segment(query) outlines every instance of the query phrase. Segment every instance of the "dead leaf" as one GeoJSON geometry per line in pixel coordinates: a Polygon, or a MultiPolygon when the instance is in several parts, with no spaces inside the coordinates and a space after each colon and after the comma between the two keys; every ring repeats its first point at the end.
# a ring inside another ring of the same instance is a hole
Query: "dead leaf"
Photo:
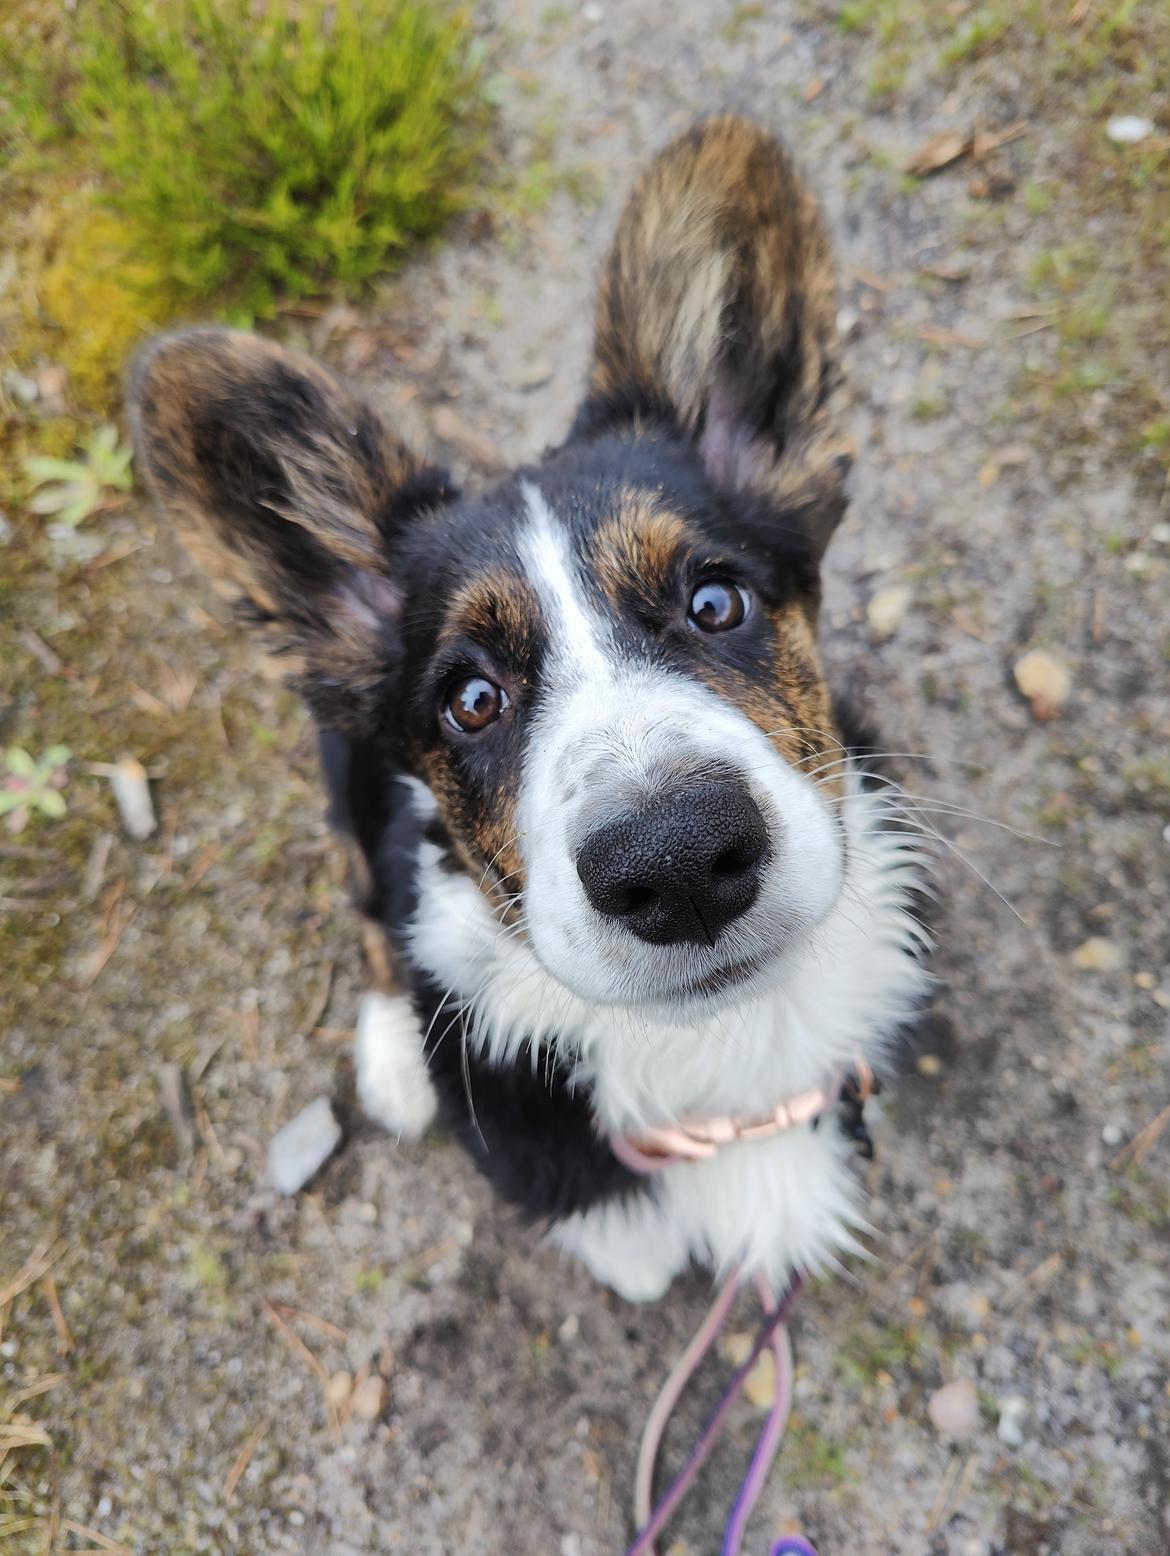
{"type": "Polygon", "coordinates": [[[937,131],[926,139],[906,162],[903,169],[908,173],[921,178],[947,167],[968,153],[972,149],[973,139],[970,134],[951,129],[937,131]]]}
{"type": "Polygon", "coordinates": [[[972,139],[971,154],[975,160],[980,160],[1001,147],[1010,143],[1026,134],[1029,127],[1025,121],[1018,121],[1000,131],[977,131],[972,139]]]}
{"type": "Polygon", "coordinates": [[[957,347],[967,349],[979,349],[986,345],[985,341],[965,333],[938,327],[926,327],[918,331],[918,338],[926,343],[939,345],[945,347],[957,347]]]}
{"type": "Polygon", "coordinates": [[[809,103],[815,100],[824,89],[825,83],[823,79],[818,77],[811,77],[802,90],[802,98],[805,103],[809,103]]]}
{"type": "Polygon", "coordinates": [[[482,432],[472,426],[450,405],[441,405],[434,410],[431,418],[433,430],[439,438],[453,446],[474,465],[489,473],[501,471],[506,468],[506,463],[494,443],[482,432]]]}
{"type": "Polygon", "coordinates": [[[765,1410],[771,1409],[775,1399],[776,1389],[776,1370],[775,1357],[771,1349],[765,1349],[760,1355],[749,1373],[743,1385],[743,1392],[748,1401],[758,1409],[765,1410]]]}
{"type": "Polygon", "coordinates": [[[969,279],[972,273],[970,265],[966,265],[959,263],[941,263],[936,265],[923,267],[922,273],[937,279],[950,283],[957,283],[969,279]]]}
{"type": "Polygon", "coordinates": [[[1113,972],[1119,970],[1123,964],[1124,959],[1121,949],[1112,941],[1104,937],[1094,936],[1082,943],[1071,955],[1070,960],[1078,970],[1100,972],[1113,972]]]}

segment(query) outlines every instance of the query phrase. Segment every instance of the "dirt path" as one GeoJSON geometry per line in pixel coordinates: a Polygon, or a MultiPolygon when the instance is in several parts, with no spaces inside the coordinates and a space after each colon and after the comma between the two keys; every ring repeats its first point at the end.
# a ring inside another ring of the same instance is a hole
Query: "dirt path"
{"type": "MultiPolygon", "coordinates": [[[[511,462],[563,434],[585,368],[593,269],[636,167],[697,113],[728,106],[759,115],[791,143],[824,200],[838,246],[863,453],[852,512],[832,554],[826,614],[829,662],[869,707],[892,750],[933,755],[906,763],[907,785],[928,807],[963,806],[1043,838],[1037,842],[930,808],[948,836],[938,995],[915,1071],[885,1111],[872,1178],[876,1261],[812,1291],[795,1325],[798,1415],[749,1547],[799,1524],[826,1554],[1156,1556],[1170,1546],[1170,1199],[1167,1189],[1170,974],[1170,518],[1155,461],[1128,453],[1120,391],[1088,376],[1063,399],[1052,386],[1077,338],[1041,288],[1056,247],[1127,241],[1108,213],[1088,221],[1063,181],[1070,125],[1031,92],[1025,50],[940,68],[940,47],[881,38],[864,4],[855,31],[804,5],[612,0],[603,6],[509,6],[499,80],[511,165],[530,168],[496,232],[474,227],[411,272],[378,309],[289,324],[380,393],[406,430],[482,475],[489,445],[511,462]],[[898,169],[930,132],[955,125],[1003,132],[1025,120],[1025,135],[910,186],[898,169]],[[1053,651],[1071,668],[1073,694],[1058,718],[1040,723],[1013,687],[1012,664],[1031,647],[1053,651]],[[977,1383],[980,1423],[952,1449],[926,1417],[930,1394],[957,1377],[977,1383]],[[1018,1446],[996,1435],[1003,1400],[1025,1401],[1018,1446]],[[880,645],[867,610],[876,598],[894,629],[880,645]],[[897,88],[875,94],[875,74],[898,66],[897,88]]],[[[8,952],[14,1001],[0,1075],[5,1273],[51,1235],[70,1353],[63,1357],[41,1286],[15,1301],[0,1351],[4,1387],[50,1370],[65,1376],[36,1409],[59,1443],[62,1514],[137,1552],[610,1556],[624,1548],[635,1436],[658,1381],[704,1303],[697,1281],[654,1310],[627,1309],[543,1248],[487,1195],[454,1147],[361,1137],[329,1167],[318,1191],[287,1203],[263,1185],[263,1150],[272,1129],[334,1080],[360,989],[361,965],[339,864],[323,828],[310,733],[291,699],[257,679],[233,634],[206,632],[207,595],[167,535],[120,561],[76,577],[67,596],[34,568],[24,608],[64,671],[21,681],[50,734],[96,761],[130,750],[158,766],[163,831],[144,846],[113,838],[103,862],[91,849],[116,826],[102,779],[77,780],[66,906],[23,914],[8,952]],[[318,1373],[388,1373],[391,1407],[376,1423],[330,1418],[318,1373]],[[161,1062],[184,1065],[196,1107],[186,1148],[159,1103],[161,1062]]],[[[709,1556],[757,1419],[746,1405],[668,1549],[709,1556]]],[[[671,1445],[676,1455],[718,1383],[712,1372],[671,1445]]]]}

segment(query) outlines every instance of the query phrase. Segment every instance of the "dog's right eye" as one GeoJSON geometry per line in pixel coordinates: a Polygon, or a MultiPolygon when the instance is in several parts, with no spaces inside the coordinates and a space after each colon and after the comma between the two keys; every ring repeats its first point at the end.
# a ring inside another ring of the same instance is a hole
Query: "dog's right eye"
{"type": "Polygon", "coordinates": [[[456,683],[448,693],[443,712],[448,723],[452,728],[465,733],[478,733],[496,720],[508,705],[508,696],[501,687],[479,675],[468,677],[456,683]]]}

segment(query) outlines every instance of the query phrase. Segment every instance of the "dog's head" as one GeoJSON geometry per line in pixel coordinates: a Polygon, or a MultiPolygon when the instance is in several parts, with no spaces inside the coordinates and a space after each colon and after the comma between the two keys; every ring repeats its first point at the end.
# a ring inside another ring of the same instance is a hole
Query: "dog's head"
{"type": "Polygon", "coordinates": [[[842,431],[830,257],[815,210],[778,147],[741,119],[703,124],[659,156],[632,194],[603,274],[589,392],[565,447],[483,495],[464,497],[317,364],[249,335],[201,330],[160,338],[140,359],[131,388],[137,451],[153,488],[196,556],[287,670],[320,722],[382,743],[388,784],[404,772],[428,785],[459,863],[555,978],[590,1001],[679,1009],[763,978],[789,945],[823,919],[841,889],[843,854],[822,771],[837,749],[815,641],[820,556],[843,510],[849,447],[842,431]]]}

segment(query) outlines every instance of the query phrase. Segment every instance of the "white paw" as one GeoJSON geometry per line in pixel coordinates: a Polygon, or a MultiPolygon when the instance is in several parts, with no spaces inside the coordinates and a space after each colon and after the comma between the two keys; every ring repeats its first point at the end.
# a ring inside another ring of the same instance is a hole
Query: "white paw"
{"type": "Polygon", "coordinates": [[[687,1259],[688,1249],[677,1229],[664,1219],[658,1206],[650,1197],[626,1203],[609,1204],[572,1217],[553,1229],[550,1239],[563,1250],[579,1257],[598,1281],[606,1285],[627,1301],[641,1303],[660,1300],[687,1259]]]}
{"type": "Polygon", "coordinates": [[[359,1012],[354,1049],[357,1097],[366,1116],[393,1134],[413,1140],[421,1137],[435,1118],[438,1100],[423,1056],[423,1034],[412,1005],[405,996],[388,996],[371,990],[363,997],[359,1012]]]}
{"type": "Polygon", "coordinates": [[[633,1303],[646,1303],[658,1301],[664,1296],[672,1283],[675,1273],[673,1269],[656,1268],[644,1262],[619,1267],[613,1264],[596,1267],[590,1259],[584,1260],[595,1278],[608,1286],[626,1301],[633,1303]]]}

